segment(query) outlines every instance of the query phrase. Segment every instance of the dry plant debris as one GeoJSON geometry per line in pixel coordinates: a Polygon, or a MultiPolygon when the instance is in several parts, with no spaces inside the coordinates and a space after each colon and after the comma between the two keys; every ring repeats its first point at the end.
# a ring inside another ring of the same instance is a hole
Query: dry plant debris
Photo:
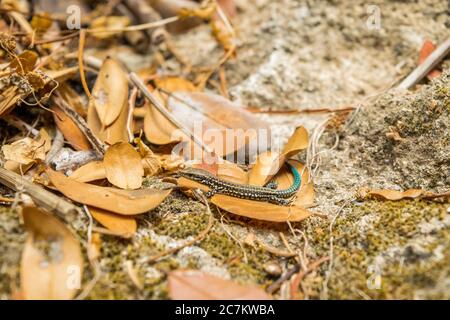
{"type": "MultiPolygon", "coordinates": [[[[405,123],[405,108],[382,120],[390,123],[373,134],[360,117],[362,105],[347,103],[336,108],[334,104],[299,108],[286,106],[286,101],[303,102],[302,94],[307,93],[307,103],[317,88],[314,80],[287,74],[289,65],[300,61],[290,57],[291,45],[277,45],[267,55],[270,45],[254,54],[256,60],[262,53],[271,57],[259,76],[248,76],[239,87],[235,82],[259,61],[249,61],[249,54],[240,38],[261,30],[238,29],[236,19],[248,21],[254,19],[239,12],[249,6],[233,0],[107,1],[74,1],[83,14],[71,21],[62,2],[10,0],[0,3],[0,236],[24,235],[17,244],[0,238],[0,252],[20,252],[20,261],[0,256],[0,297],[27,299],[109,298],[118,294],[108,286],[117,280],[132,284],[122,294],[148,298],[197,299],[297,299],[322,296],[333,283],[333,227],[342,209],[349,204],[413,200],[445,204],[449,199],[448,182],[436,181],[439,190],[427,191],[427,185],[400,191],[386,187],[364,187],[341,202],[324,185],[321,157],[342,147],[338,138],[349,134],[344,142],[374,167],[377,158],[361,151],[366,144],[386,154],[390,151],[376,144],[384,140],[393,149],[401,149],[422,133],[449,127],[442,119],[449,113],[448,66],[446,60],[426,76],[433,100],[418,98],[413,103],[427,103],[426,115],[414,113],[413,118],[439,119],[434,125],[415,126],[405,123]],[[287,133],[280,141],[273,117],[294,117],[310,111],[335,115],[311,131],[312,126],[285,122],[282,129],[287,133]],[[341,208],[331,221],[321,210],[328,202],[341,208]],[[208,30],[209,41],[194,41],[180,50],[179,44],[208,30]],[[188,178],[182,174],[191,168],[213,180],[188,178]],[[359,135],[350,135],[346,130],[354,125],[353,120],[361,124],[359,135]],[[3,276],[15,260],[19,276],[3,276]],[[334,135],[336,143],[327,150],[318,150],[334,135]],[[278,87],[264,92],[264,86],[272,80],[278,87]],[[318,282],[323,284],[323,292],[316,291],[318,282]],[[323,238],[327,245],[316,249],[323,238]],[[249,64],[240,72],[241,61],[249,64]],[[270,100],[274,91],[279,98],[270,100]]],[[[259,4],[267,30],[281,36],[279,11],[272,18],[267,16],[268,6],[287,11],[293,5],[289,0],[284,8],[264,0],[259,4]]],[[[347,91],[358,96],[381,88],[379,78],[374,85],[352,77],[347,91]]],[[[427,37],[417,49],[419,66],[436,49],[437,39],[427,37]]],[[[302,49],[301,65],[308,61],[316,67],[321,58],[312,61],[310,49],[302,49]]],[[[443,168],[448,168],[448,149],[434,156],[443,168]]],[[[303,11],[308,26],[320,25],[303,11]]],[[[323,19],[338,25],[330,10],[323,19]]],[[[328,62],[323,64],[329,73],[332,53],[327,52],[328,62]]],[[[331,101],[326,89],[319,101],[331,101]]],[[[315,41],[304,34],[304,47],[315,41]]],[[[448,145],[448,139],[439,137],[439,143],[448,145]]],[[[355,36],[345,29],[347,38],[355,36]]]]}

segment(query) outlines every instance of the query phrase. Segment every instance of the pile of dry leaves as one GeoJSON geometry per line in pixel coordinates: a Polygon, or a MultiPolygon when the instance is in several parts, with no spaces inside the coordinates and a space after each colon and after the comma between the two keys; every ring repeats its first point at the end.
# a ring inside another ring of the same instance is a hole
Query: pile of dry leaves
{"type": "MultiPolygon", "coordinates": [[[[97,280],[102,250],[101,237],[133,238],[141,227],[138,222],[141,217],[151,215],[174,193],[181,193],[202,203],[209,220],[205,229],[181,244],[145,258],[144,263],[151,264],[203,240],[217,219],[217,212],[243,217],[242,223],[255,220],[270,224],[298,222],[321,213],[309,211],[315,204],[314,184],[310,172],[316,153],[306,155],[307,163],[300,162],[298,155],[314,150],[320,135],[311,139],[303,126],[296,127],[287,142],[280,148],[271,137],[271,126],[249,109],[229,100],[225,63],[237,57],[236,33],[232,22],[236,9],[233,0],[184,0],[148,1],[144,0],[72,1],[69,8],[62,2],[47,0],[35,1],[7,0],[0,4],[0,133],[1,142],[0,163],[0,203],[13,209],[27,233],[20,264],[20,287],[12,289],[14,299],[68,299],[86,297],[97,280]],[[295,184],[295,171],[301,176],[301,184],[288,206],[219,192],[207,198],[212,187],[177,174],[189,166],[219,178],[225,189],[233,183],[245,190],[249,186],[262,187],[275,180],[277,190],[285,190],[295,184]],[[171,40],[173,34],[182,32],[201,24],[209,26],[221,55],[212,65],[193,67],[177,51],[171,40]],[[69,215],[88,215],[86,242],[67,222],[69,215]],[[87,260],[93,279],[85,279],[87,260]],[[122,57],[116,54],[121,47],[122,57]]],[[[171,298],[238,299],[270,299],[283,283],[296,274],[291,285],[292,297],[296,297],[303,277],[330,258],[326,256],[309,263],[284,241],[288,252],[266,245],[265,250],[292,260],[296,265],[293,269],[274,272],[279,278],[265,288],[240,284],[195,270],[174,270],[168,274],[167,289],[171,298]]],[[[360,196],[388,199],[445,197],[449,193],[435,194],[413,188],[404,192],[388,190],[362,190],[360,196]]],[[[127,264],[127,273],[136,287],[141,287],[133,264],[127,264]]],[[[250,244],[257,240],[246,239],[250,244]]]]}

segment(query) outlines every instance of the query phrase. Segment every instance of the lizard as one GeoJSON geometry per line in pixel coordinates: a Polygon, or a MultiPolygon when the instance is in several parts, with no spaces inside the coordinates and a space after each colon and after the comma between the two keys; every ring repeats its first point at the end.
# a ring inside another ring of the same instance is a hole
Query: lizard
{"type": "Polygon", "coordinates": [[[223,180],[205,170],[190,167],[182,170],[178,173],[181,177],[198,182],[209,187],[209,191],[206,193],[206,197],[210,198],[215,194],[222,194],[244,199],[264,201],[280,205],[289,205],[292,197],[296,194],[301,185],[301,177],[297,169],[293,166],[286,162],[294,177],[294,182],[288,189],[276,190],[277,184],[273,182],[269,182],[265,187],[249,185],[239,184],[223,180]]]}

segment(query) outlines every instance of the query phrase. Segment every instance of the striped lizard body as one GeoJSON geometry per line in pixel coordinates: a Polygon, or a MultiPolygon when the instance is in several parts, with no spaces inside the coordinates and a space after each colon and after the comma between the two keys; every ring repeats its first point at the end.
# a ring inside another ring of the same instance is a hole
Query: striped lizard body
{"type": "Polygon", "coordinates": [[[294,182],[288,189],[277,190],[272,188],[266,187],[239,184],[223,180],[205,170],[194,168],[188,168],[179,172],[179,175],[187,179],[192,180],[204,185],[208,186],[210,189],[205,196],[210,197],[216,194],[222,194],[244,199],[264,201],[280,205],[288,205],[291,201],[290,199],[296,194],[300,187],[301,183],[301,177],[297,169],[288,163],[286,162],[294,177],[294,182]]]}

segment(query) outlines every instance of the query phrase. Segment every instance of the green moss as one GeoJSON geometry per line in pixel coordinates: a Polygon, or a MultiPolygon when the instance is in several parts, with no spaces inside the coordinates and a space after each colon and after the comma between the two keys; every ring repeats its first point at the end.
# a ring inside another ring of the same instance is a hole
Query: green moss
{"type": "MultiPolygon", "coordinates": [[[[378,299],[410,299],[415,297],[420,290],[434,288],[444,278],[449,276],[448,266],[450,261],[450,239],[449,226],[442,225],[428,235],[427,242],[419,240],[421,236],[425,236],[421,229],[424,223],[441,224],[446,215],[445,211],[448,204],[419,200],[387,201],[377,201],[373,200],[352,206],[347,214],[343,215],[337,219],[333,229],[334,242],[333,249],[334,253],[333,270],[328,285],[329,298],[336,299],[360,299],[367,296],[378,299]],[[381,284],[381,289],[369,289],[367,283],[376,268],[380,268],[381,284]],[[432,251],[440,247],[443,256],[438,259],[432,251]],[[418,253],[414,251],[415,239],[422,250],[418,253]],[[384,260],[383,264],[379,267],[379,259],[384,260]]],[[[308,234],[312,237],[319,256],[329,253],[329,236],[322,236],[318,238],[313,228],[308,228],[308,234]]],[[[325,266],[320,269],[320,279],[315,283],[310,283],[312,296],[318,298],[325,275],[325,266]]],[[[449,298],[450,292],[438,291],[429,297],[449,298]]]]}

